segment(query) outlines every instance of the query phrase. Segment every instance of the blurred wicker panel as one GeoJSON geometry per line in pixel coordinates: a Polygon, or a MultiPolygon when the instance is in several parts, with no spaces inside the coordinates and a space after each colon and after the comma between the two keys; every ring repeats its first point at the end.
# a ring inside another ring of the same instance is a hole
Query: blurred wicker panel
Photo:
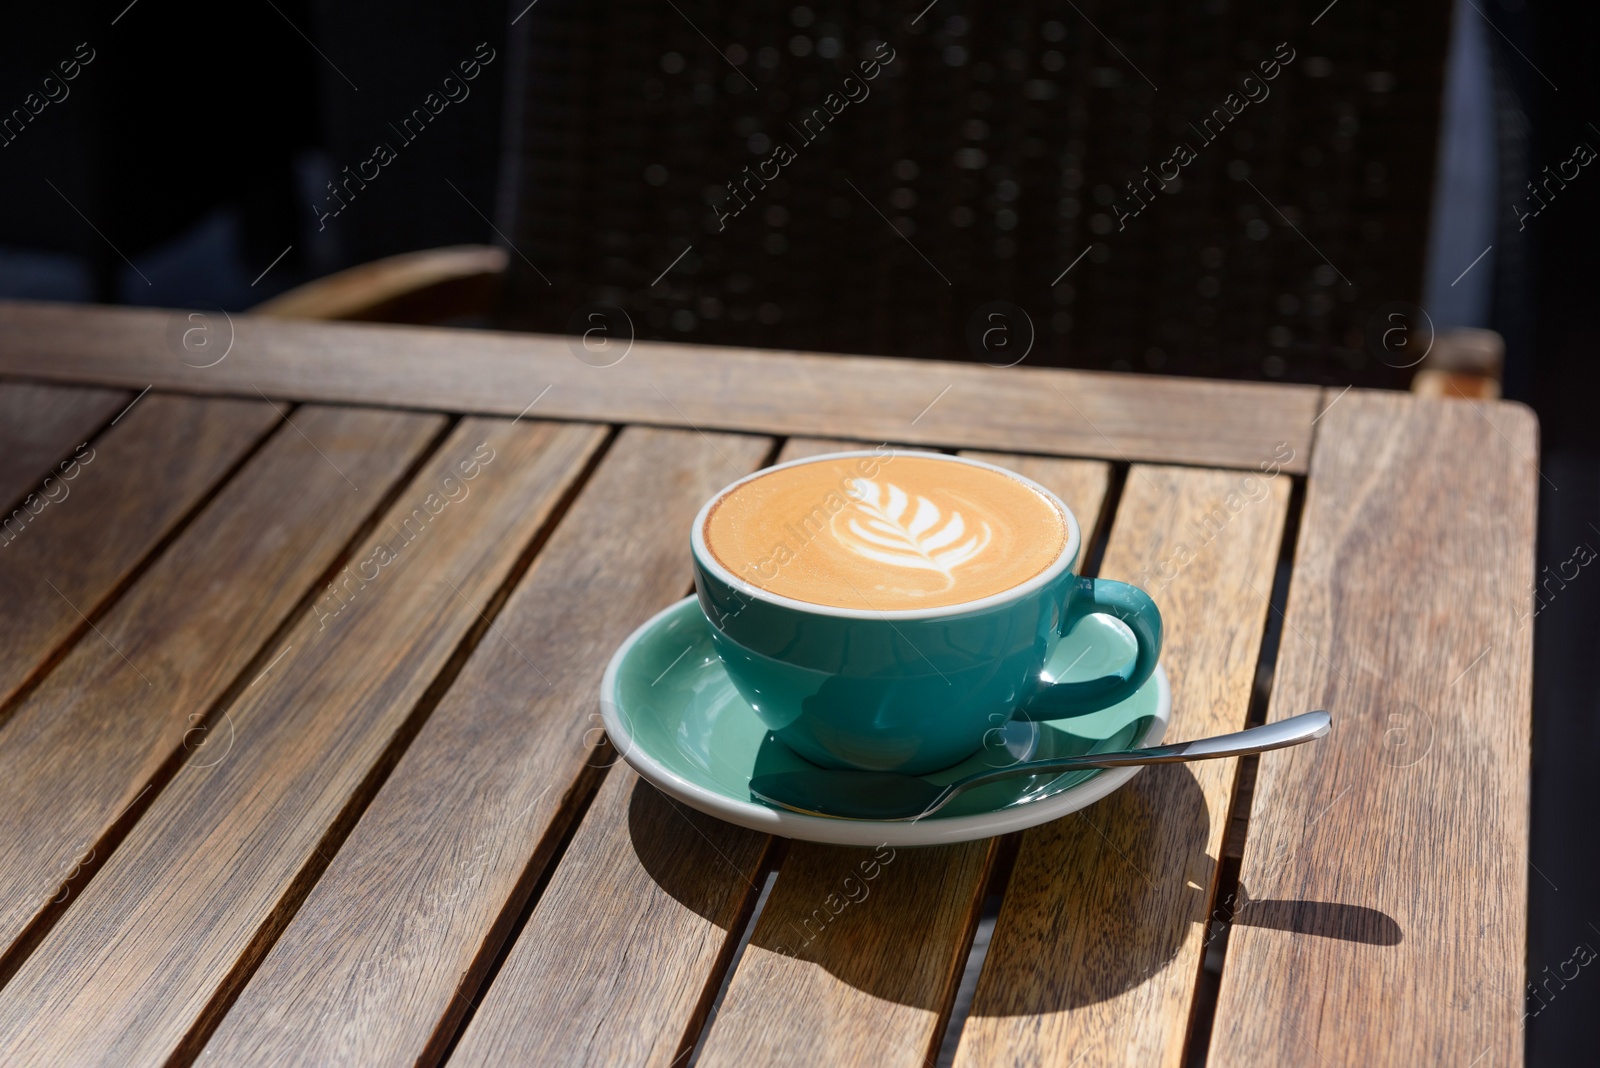
{"type": "Polygon", "coordinates": [[[1234,377],[1404,385],[1409,376],[1370,357],[1363,336],[1375,308],[1420,295],[1449,7],[1345,0],[1328,12],[1227,4],[1033,2],[1002,10],[942,1],[924,12],[868,2],[763,8],[706,0],[544,0],[527,13],[513,236],[526,261],[514,255],[504,317],[513,327],[565,331],[590,301],[625,307],[641,338],[973,360],[968,325],[983,305],[1000,299],[1024,308],[1037,336],[1029,363],[1234,377]],[[835,92],[885,44],[894,56],[813,142],[798,127],[835,92]],[[719,222],[716,205],[781,142],[796,156],[738,215],[719,222]],[[1197,130],[1273,54],[1294,56],[1212,140],[1197,130]],[[1179,178],[1135,215],[1128,186],[1172,157],[1179,143],[1196,151],[1179,178]]]}

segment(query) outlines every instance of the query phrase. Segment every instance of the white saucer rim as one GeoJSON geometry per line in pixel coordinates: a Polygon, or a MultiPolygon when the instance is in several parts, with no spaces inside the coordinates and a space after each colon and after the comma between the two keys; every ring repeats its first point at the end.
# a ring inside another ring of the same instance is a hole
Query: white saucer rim
{"type": "MultiPolygon", "coordinates": [[[[614,652],[602,676],[599,696],[603,722],[613,747],[638,774],[664,792],[698,810],[741,827],[794,839],[841,845],[924,846],[976,840],[1033,827],[1083,808],[1117,790],[1142,769],[1137,767],[1111,769],[1042,800],[995,811],[916,822],[856,821],[831,819],[778,810],[753,801],[738,802],[677,774],[634,743],[634,736],[623,721],[615,695],[620,667],[636,644],[660,622],[697,598],[694,594],[666,606],[634,630],[614,652]]],[[[1152,678],[1157,685],[1156,704],[1151,725],[1135,745],[1154,745],[1164,737],[1171,715],[1171,687],[1164,668],[1158,663],[1152,678]]]]}

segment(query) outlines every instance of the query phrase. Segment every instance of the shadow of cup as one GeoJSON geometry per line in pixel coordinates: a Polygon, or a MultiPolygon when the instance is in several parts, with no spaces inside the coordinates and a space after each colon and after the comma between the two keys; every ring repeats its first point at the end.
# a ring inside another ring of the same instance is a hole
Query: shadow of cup
{"type": "Polygon", "coordinates": [[[630,843],[639,863],[659,888],[692,912],[724,927],[737,921],[760,868],[769,842],[766,836],[714,818],[671,799],[642,779],[635,782],[629,801],[628,820],[630,843]]]}

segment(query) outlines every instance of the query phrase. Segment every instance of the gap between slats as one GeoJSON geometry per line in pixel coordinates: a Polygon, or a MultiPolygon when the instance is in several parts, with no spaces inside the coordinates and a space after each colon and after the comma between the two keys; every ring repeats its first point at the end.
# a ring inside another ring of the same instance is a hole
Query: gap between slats
{"type": "MultiPolygon", "coordinates": [[[[393,739],[385,753],[321,843],[319,854],[294,882],[284,900],[284,906],[267,925],[223,985],[184,1045],[174,1064],[190,1063],[280,932],[326,867],[327,856],[336,851],[482,638],[552,532],[556,528],[614,442],[619,428],[614,427],[540,529],[536,532],[499,588],[393,739]]],[[[329,570],[316,581],[204,717],[205,725],[237,698],[331,574],[336,573],[443,442],[456,423],[453,419],[425,448],[343,548],[329,570]]],[[[462,992],[469,1004],[492,983],[499,964],[535,905],[606,773],[604,768],[582,776],[571,785],[565,825],[546,856],[535,856],[528,868],[538,876],[530,879],[526,898],[515,910],[515,921],[496,950],[495,963],[474,990],[462,992]]],[[[175,772],[175,763],[164,767],[152,786],[96,845],[97,862],[79,874],[62,908],[42,915],[36,927],[0,965],[0,985],[4,984],[57,920],[175,772]]],[[[280,421],[255,441],[114,589],[89,611],[89,620],[100,619],[190,525],[284,424],[280,421]]],[[[728,938],[727,958],[708,980],[704,1012],[692,1023],[675,1064],[693,1058],[715,1018],[715,1011],[767,897],[764,892],[758,901],[753,893],[738,938],[728,938]]],[[[1297,476],[1272,596],[1274,608],[1263,642],[1263,654],[1276,645],[1293,546],[1304,496],[1304,479],[1297,476]]],[[[1103,556],[1130,466],[1114,463],[1105,499],[1093,538],[1088,542],[1083,574],[1095,574],[1103,556]]],[[[0,723],[89,629],[87,621],[62,642],[30,677],[13,701],[0,711],[0,723]]],[[[1015,855],[1015,841],[1002,845],[1002,859],[995,865],[985,897],[997,904],[1003,895],[1009,868],[1005,857],[1015,855]]],[[[966,1017],[963,1012],[952,1012],[944,1033],[952,1051],[966,1017]]],[[[1250,713],[1252,723],[1264,715],[1262,679],[1259,673],[1250,713]]],[[[1191,1048],[1205,1049],[1199,1027],[1210,1025],[1197,1008],[1191,1032],[1191,1048]]],[[[782,857],[780,848],[767,857],[765,887],[769,891],[782,857]]],[[[471,1020],[470,1007],[440,1055],[446,1060],[456,1040],[471,1020]]],[[[1248,815],[1248,797],[1236,787],[1230,822],[1238,817],[1242,797],[1244,815],[1248,815]]],[[[975,978],[982,961],[982,949],[969,950],[967,967],[975,978]]],[[[763,466],[770,465],[784,443],[778,439],[763,466]]],[[[1219,876],[1218,895],[1224,891],[1219,882],[1231,874],[1225,869],[1219,876]]],[[[109,421],[90,438],[95,441],[110,425],[109,421]]],[[[1237,881],[1237,862],[1232,862],[1231,877],[1237,881]]],[[[1265,679],[1270,685],[1270,665],[1265,679]]],[[[1225,935],[1219,940],[1225,950],[1225,935]]]]}
{"type": "MultiPolygon", "coordinates": [[[[462,995],[467,1007],[458,1020],[442,1022],[440,1037],[432,1046],[439,1051],[436,1059],[425,1053],[422,1063],[447,1063],[472,1023],[485,992],[489,990],[534,913],[606,777],[621,758],[604,736],[591,752],[586,768],[597,768],[595,773],[582,776],[583,792],[574,803],[576,811],[556,817],[568,820],[555,846],[532,857],[521,881],[532,887],[524,894],[513,895],[495,928],[505,928],[497,946],[492,933],[485,948],[494,958],[481,979],[462,995]]],[[[747,894],[741,916],[731,929],[719,959],[709,975],[700,1002],[690,1020],[673,1065],[681,1064],[703,1035],[747,941],[767,895],[747,894]]],[[[764,886],[769,890],[784,851],[784,841],[778,838],[763,859],[764,886]]],[[[755,470],[773,465],[788,439],[776,437],[755,470]]],[[[693,594],[692,586],[684,593],[693,594]]]]}
{"type": "Polygon", "coordinates": [[[754,933],[757,923],[769,900],[783,862],[787,858],[789,839],[775,838],[764,859],[761,871],[760,892],[747,907],[747,913],[737,927],[739,932],[737,940],[729,938],[726,959],[718,962],[702,995],[702,1008],[693,1016],[680,1044],[680,1051],[670,1064],[675,1068],[681,1064],[688,1068],[696,1064],[740,962],[754,933]]]}
{"type": "MultiPolygon", "coordinates": [[[[447,1062],[472,1023],[484,993],[490,989],[540,903],[549,884],[566,855],[594,799],[610,771],[621,757],[604,737],[592,750],[588,766],[598,769],[581,777],[579,795],[566,819],[557,844],[532,858],[522,880],[532,886],[527,892],[515,895],[505,904],[507,919],[495,925],[505,933],[491,935],[484,947],[494,958],[472,990],[463,992],[466,1009],[455,1021],[442,1021],[440,1035],[421,1061],[432,1064],[447,1062]]],[[[761,891],[745,895],[739,916],[730,927],[719,956],[708,975],[698,1003],[687,1024],[672,1065],[681,1065],[697,1052],[756,923],[786,851],[786,840],[772,838],[761,862],[761,891]]],[[[777,437],[755,470],[771,467],[781,453],[788,439],[777,437]]]]}
{"type": "MultiPolygon", "coordinates": [[[[343,841],[470,656],[515,588],[610,448],[620,428],[613,426],[540,529],[536,531],[501,585],[480,612],[480,618],[465,635],[355,795],[349,808],[335,821],[317,848],[317,857],[290,886],[281,908],[218,990],[171,1063],[178,1066],[192,1062],[281,931],[288,923],[343,841]]],[[[242,693],[328,581],[347,564],[351,555],[404,493],[461,421],[453,416],[426,445],[343,546],[332,564],[313,582],[295,606],[200,721],[201,728],[208,725],[242,693]]],[[[84,865],[72,882],[60,908],[45,912],[0,965],[0,986],[4,985],[45,937],[178,770],[182,761],[176,758],[163,766],[151,785],[95,845],[94,862],[84,865]]],[[[284,424],[280,421],[230,470],[167,538],[158,544],[115,594],[125,591],[284,424]]],[[[573,828],[598,786],[601,776],[584,776],[568,791],[568,820],[573,828]]],[[[103,615],[117,599],[111,595],[97,608],[96,616],[103,615]]]]}
{"type": "MultiPolygon", "coordinates": [[[[19,686],[11,699],[0,706],[0,728],[4,727],[16,709],[22,705],[48,675],[116,604],[120,599],[187,530],[245,466],[252,461],[287,422],[290,410],[279,412],[279,419],[268,427],[220,476],[149,550],[101,599],[84,610],[79,624],[69,631],[56,646],[42,657],[19,686]]],[[[99,440],[128,409],[124,410],[97,430],[91,440],[99,440]]],[[[12,974],[4,960],[0,960],[0,987],[12,974]]]]}
{"type": "MultiPolygon", "coordinates": [[[[947,1048],[952,1057],[971,1003],[972,991],[983,962],[985,946],[978,943],[977,933],[986,921],[992,926],[1020,844],[1020,835],[1003,836],[971,922],[967,925],[963,971],[943,1010],[945,1016],[933,1030],[937,1040],[925,1058],[928,1064],[948,1061],[941,1051],[947,1048]]],[[[775,852],[769,855],[760,894],[740,930],[734,950],[723,966],[708,977],[706,989],[711,1001],[700,1023],[691,1022],[679,1054],[671,1064],[692,1068],[698,1060],[735,972],[769,898],[785,856],[775,852]]],[[[1080,574],[1095,575],[1104,556],[1130,464],[1110,464],[1109,478],[1095,527],[1085,540],[1086,547],[1080,574]]],[[[771,464],[787,442],[780,442],[766,464],[771,464]]]]}
{"type": "MultiPolygon", "coordinates": [[[[318,576],[257,651],[191,729],[208,731],[221,711],[229,707],[265,666],[267,659],[311,605],[325,585],[331,581],[448,436],[458,420],[450,419],[430,441],[344,544],[328,569],[318,576]]],[[[0,956],[0,988],[4,987],[68,909],[178,771],[188,753],[180,749],[161,766],[143,792],[90,847],[92,859],[79,865],[74,875],[62,884],[64,895],[57,906],[41,911],[6,955],[0,956]]],[[[285,426],[297,407],[292,407],[218,483],[169,536],[160,542],[93,614],[96,619],[108,613],[118,599],[190,525],[244,466],[285,426]]],[[[41,672],[23,688],[7,710],[20,706],[48,672],[41,672]]],[[[71,647],[70,641],[52,658],[51,666],[63,659],[71,647]]]]}
{"type": "MultiPolygon", "coordinates": [[[[1011,873],[1020,850],[1022,832],[1005,835],[981,899],[979,920],[972,928],[960,980],[931,1062],[942,1068],[953,1064],[963,1028],[970,1014],[978,980],[987,957],[990,937],[997,921],[1011,873]]],[[[1115,519],[1131,469],[1131,463],[1112,464],[1097,522],[1089,538],[1079,573],[1091,577],[1097,575],[1108,547],[1115,519]]]]}
{"type": "MultiPolygon", "coordinates": [[[[986,929],[991,929],[1005,895],[1020,843],[1020,834],[1004,837],[982,896],[976,921],[970,926],[961,980],[953,993],[938,1045],[928,1053],[927,1064],[945,1065],[952,1062],[971,1006],[972,995],[987,955],[986,929]]],[[[1268,617],[1259,648],[1247,719],[1248,726],[1263,722],[1283,627],[1283,613],[1305,494],[1305,478],[1294,475],[1275,567],[1268,617]]],[[[782,861],[778,857],[771,865],[759,900],[740,931],[737,947],[724,969],[708,978],[708,988],[716,991],[703,1025],[674,1063],[693,1068],[713,1024],[741,955],[759,919],[782,861]]],[[[1225,930],[1210,953],[1203,953],[1190,1004],[1189,1038],[1186,1065],[1202,1064],[1220,975],[1217,948],[1225,948],[1225,930]]],[[[1237,892],[1238,860],[1227,855],[1242,845],[1242,825],[1248,817],[1248,784],[1256,759],[1246,757],[1232,792],[1224,851],[1210,888],[1213,903],[1237,892]]],[[[1104,503],[1092,538],[1087,540],[1082,574],[1098,574],[1132,465],[1113,464],[1104,503]]]]}
{"type": "MultiPolygon", "coordinates": [[[[433,1032],[418,1057],[418,1064],[438,1064],[450,1060],[539,906],[619,757],[606,738],[591,748],[583,769],[564,786],[564,793],[545,833],[510,891],[500,903],[498,914],[480,941],[473,964],[460,977],[450,1009],[433,1024],[433,1032]]],[[[609,434],[555,510],[537,544],[531,548],[489,607],[496,619],[527,575],[544,546],[588,487],[625,427],[611,426],[609,434]]],[[[381,778],[361,790],[363,812],[384,787],[381,778]]],[[[782,443],[773,443],[757,468],[769,465],[782,443]]],[[[203,1039],[185,1044],[185,1049],[202,1047],[216,1029],[214,1024],[203,1039]]],[[[444,699],[448,684],[429,700],[429,710],[444,699]]],[[[426,723],[420,718],[406,738],[407,746],[426,723]]],[[[333,851],[325,848],[317,877],[326,869],[333,851]]],[[[466,650],[455,670],[464,670],[473,650],[466,650]]],[[[310,884],[296,897],[296,910],[311,892],[310,884]]],[[[384,778],[404,754],[396,751],[384,778]]],[[[286,929],[294,916],[286,915],[278,930],[286,929]]],[[[701,1017],[710,1005],[707,996],[698,1011],[701,1017]]],[[[755,899],[750,894],[743,907],[748,910],[755,899]]],[[[723,953],[732,952],[733,939],[729,939],[723,953]]],[[[237,988],[242,991],[249,981],[248,975],[237,988]]],[[[218,1015],[223,1017],[238,993],[218,1015]]],[[[360,818],[351,821],[346,835],[360,818]]],[[[269,945],[256,960],[264,959],[269,945]]]]}
{"type": "MultiPolygon", "coordinates": [[[[670,1063],[672,1068],[689,1068],[696,1062],[740,962],[752,937],[761,914],[770,898],[780,868],[787,855],[790,840],[773,837],[762,860],[759,894],[747,897],[741,920],[730,931],[737,930],[737,936],[726,939],[722,954],[711,971],[699,1002],[686,1027],[679,1045],[679,1051],[670,1063]]],[[[775,465],[789,441],[790,437],[777,437],[757,470],[775,465]]]]}
{"type": "MultiPolygon", "coordinates": [[[[616,440],[621,427],[614,424],[531,538],[445,663],[352,794],[347,805],[327,829],[308,862],[285,891],[275,911],[242,953],[169,1061],[166,1068],[184,1068],[194,1062],[282,931],[287,927],[310,892],[442,698],[451,687],[503,607],[616,440]]],[[[446,439],[443,432],[427,453],[429,458],[446,439]]],[[[398,493],[412,487],[409,479],[400,482],[398,493]]],[[[373,521],[374,525],[386,512],[380,508],[373,521]]]]}
{"type": "MultiPolygon", "coordinates": [[[[764,861],[758,889],[749,895],[743,919],[730,929],[722,957],[707,977],[702,996],[702,1009],[691,1019],[672,1065],[688,1068],[696,1063],[717,1017],[732,978],[769,897],[785,855],[782,839],[764,861]]],[[[971,1005],[971,992],[985,957],[986,945],[977,936],[986,917],[991,925],[1003,898],[1021,838],[1014,835],[1003,839],[968,931],[961,984],[953,987],[942,1025],[934,1030],[942,1040],[927,1052],[927,1063],[945,1063],[953,1056],[971,1005]]],[[[1087,540],[1082,574],[1098,574],[1131,468],[1129,464],[1113,464],[1111,468],[1106,494],[1092,537],[1087,540]]],[[[512,930],[499,949],[494,966],[476,988],[480,993],[491,986],[500,964],[536,906],[545,885],[582,819],[572,819],[541,873],[512,930]]],[[[1274,578],[1273,605],[1281,610],[1304,491],[1302,480],[1295,482],[1274,578]]],[[[1272,666],[1261,659],[1275,653],[1282,618],[1271,612],[1261,648],[1249,715],[1251,722],[1259,722],[1265,710],[1260,697],[1270,685],[1272,666]]],[[[446,1059],[473,1016],[470,1008],[441,1054],[446,1059]]],[[[765,463],[770,466],[785,442],[779,441],[765,463]]],[[[1228,877],[1224,870],[1212,882],[1216,893],[1217,880],[1228,877]]],[[[584,807],[593,796],[592,791],[583,798],[584,807]]],[[[1196,1010],[1192,1022],[1204,1014],[1196,1010]]]]}
{"type": "MultiPolygon", "coordinates": [[[[48,469],[39,475],[39,481],[23,491],[19,497],[11,501],[4,502],[5,508],[0,516],[9,516],[16,510],[20,508],[27,497],[35,493],[46,478],[52,477],[59,469],[60,465],[71,458],[81,445],[71,447],[56,458],[48,469]]],[[[107,431],[128,409],[130,405],[124,407],[114,414],[108,416],[91,430],[82,444],[90,444],[100,440],[107,431]]],[[[6,378],[0,380],[0,385],[15,384],[30,385],[34,384],[59,386],[61,383],[37,383],[22,379],[6,378]]]]}
{"type": "MultiPolygon", "coordinates": [[[[1248,755],[1239,760],[1205,927],[1205,938],[1191,1004],[1184,1068],[1205,1068],[1231,926],[1240,887],[1241,861],[1247,831],[1259,755],[1248,755]]],[[[1257,669],[1247,712],[1246,728],[1264,724],[1284,627],[1287,600],[1307,488],[1305,476],[1292,476],[1291,493],[1269,598],[1269,610],[1257,658],[1257,669]]]]}
{"type": "Polygon", "coordinates": [[[551,831],[531,858],[518,885],[531,884],[525,892],[514,893],[507,903],[501,922],[510,922],[493,951],[493,958],[482,978],[468,990],[457,989],[457,994],[465,1003],[465,1008],[443,1039],[437,1058],[421,1057],[419,1063],[444,1064],[448,1062],[461,1038],[471,1024],[485,991],[491,987],[577,833],[610,769],[620,757],[605,738],[591,750],[591,756],[611,755],[612,761],[599,765],[586,763],[584,772],[570,789],[554,819],[551,831]]]}

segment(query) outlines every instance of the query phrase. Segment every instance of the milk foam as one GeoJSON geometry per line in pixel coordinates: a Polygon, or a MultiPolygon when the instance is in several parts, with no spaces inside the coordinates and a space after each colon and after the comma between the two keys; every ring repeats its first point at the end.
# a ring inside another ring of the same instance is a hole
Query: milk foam
{"type": "Polygon", "coordinates": [[[883,610],[940,607],[978,600],[1025,583],[1055,562],[1066,547],[1067,527],[1058,505],[1025,481],[997,470],[929,454],[882,455],[822,458],[763,474],[734,488],[711,508],[703,530],[708,550],[724,567],[752,585],[792,599],[839,607],[883,610]]]}

